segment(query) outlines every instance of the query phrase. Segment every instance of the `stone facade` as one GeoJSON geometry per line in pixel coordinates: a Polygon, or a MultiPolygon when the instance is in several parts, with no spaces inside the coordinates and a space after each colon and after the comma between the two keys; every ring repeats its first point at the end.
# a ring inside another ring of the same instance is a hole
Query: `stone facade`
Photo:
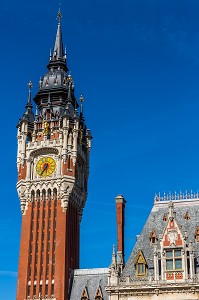
{"type": "Polygon", "coordinates": [[[109,300],[124,299],[132,300],[137,299],[158,299],[162,300],[179,299],[198,299],[199,295],[199,245],[198,241],[199,205],[199,199],[197,194],[193,195],[166,197],[155,197],[154,205],[148,219],[122,272],[118,272],[116,258],[112,260],[106,290],[109,295],[109,300]]]}

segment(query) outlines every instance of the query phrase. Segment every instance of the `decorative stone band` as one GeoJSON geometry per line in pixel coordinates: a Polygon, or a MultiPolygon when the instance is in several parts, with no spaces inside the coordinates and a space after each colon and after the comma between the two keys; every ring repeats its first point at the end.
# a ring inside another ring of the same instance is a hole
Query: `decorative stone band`
{"type": "Polygon", "coordinates": [[[40,298],[36,297],[30,298],[29,296],[25,299],[28,300],[55,300],[57,299],[53,297],[55,296],[51,296],[50,299],[47,295],[45,298],[39,297],[40,298]]]}
{"type": "Polygon", "coordinates": [[[149,285],[158,284],[162,286],[165,286],[176,283],[176,284],[181,285],[192,283],[198,284],[199,282],[199,274],[195,274],[192,279],[190,275],[189,274],[187,279],[177,279],[166,281],[168,280],[162,280],[162,278],[160,275],[159,277],[156,281],[155,276],[137,277],[131,277],[121,278],[120,280],[120,284],[125,285],[123,284],[134,286],[141,286],[145,285],[145,286],[149,285]]]}

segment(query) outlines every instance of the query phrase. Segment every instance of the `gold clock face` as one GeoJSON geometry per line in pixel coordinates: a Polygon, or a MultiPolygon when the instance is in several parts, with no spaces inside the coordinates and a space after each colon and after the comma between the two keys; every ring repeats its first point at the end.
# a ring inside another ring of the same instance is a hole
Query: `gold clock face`
{"type": "Polygon", "coordinates": [[[56,164],[55,160],[51,157],[46,157],[48,156],[40,158],[36,165],[36,173],[39,175],[44,177],[51,176],[54,172],[56,168],[56,164]]]}

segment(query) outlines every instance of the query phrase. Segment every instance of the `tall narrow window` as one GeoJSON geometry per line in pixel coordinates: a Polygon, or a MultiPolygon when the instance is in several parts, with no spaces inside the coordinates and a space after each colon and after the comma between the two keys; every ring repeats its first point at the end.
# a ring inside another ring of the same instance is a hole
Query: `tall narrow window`
{"type": "Polygon", "coordinates": [[[46,192],[43,188],[42,193],[42,200],[43,202],[46,198],[46,192]]]}
{"type": "Polygon", "coordinates": [[[30,295],[30,286],[28,286],[28,288],[27,293],[29,297],[30,295]]]}
{"type": "Polygon", "coordinates": [[[57,189],[55,189],[57,188],[53,189],[53,199],[56,200],[57,198],[57,189]]]}
{"type": "Polygon", "coordinates": [[[48,189],[48,200],[51,200],[51,189],[48,189]]]}
{"type": "Polygon", "coordinates": [[[37,190],[36,197],[37,197],[37,201],[40,200],[40,190],[37,190]]]}
{"type": "Polygon", "coordinates": [[[51,290],[51,294],[54,294],[54,284],[52,284],[51,290]]]}
{"type": "Polygon", "coordinates": [[[48,296],[48,285],[46,285],[45,291],[45,295],[48,296]]]}
{"type": "Polygon", "coordinates": [[[31,191],[31,201],[33,202],[35,199],[35,192],[33,191],[31,191]]]}
{"type": "Polygon", "coordinates": [[[34,295],[36,295],[36,285],[34,285],[33,292],[34,295]]]}
{"type": "Polygon", "coordinates": [[[68,169],[71,169],[71,156],[69,154],[68,159],[68,169]]]}

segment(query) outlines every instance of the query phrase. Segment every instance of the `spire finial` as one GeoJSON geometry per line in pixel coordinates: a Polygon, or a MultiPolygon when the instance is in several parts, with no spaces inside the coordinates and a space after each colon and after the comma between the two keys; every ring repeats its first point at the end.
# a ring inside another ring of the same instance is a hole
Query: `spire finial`
{"type": "Polygon", "coordinates": [[[28,96],[28,101],[27,105],[31,105],[31,90],[33,86],[31,79],[28,84],[28,91],[29,89],[28,96]]]}
{"type": "Polygon", "coordinates": [[[84,99],[81,93],[79,100],[80,100],[80,113],[83,114],[83,105],[84,99]]]}
{"type": "Polygon", "coordinates": [[[67,78],[68,84],[68,101],[71,101],[71,88],[73,80],[71,74],[69,74],[67,78]]]}
{"type": "Polygon", "coordinates": [[[61,22],[62,16],[60,11],[60,7],[57,15],[58,24],[62,23],[61,22]]]}

